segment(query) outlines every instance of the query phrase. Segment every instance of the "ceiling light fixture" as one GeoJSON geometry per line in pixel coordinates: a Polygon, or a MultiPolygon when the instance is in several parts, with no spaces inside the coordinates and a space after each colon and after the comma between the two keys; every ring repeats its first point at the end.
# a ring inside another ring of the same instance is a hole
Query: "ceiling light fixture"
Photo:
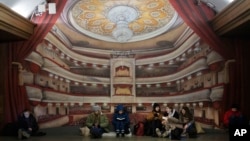
{"type": "Polygon", "coordinates": [[[46,4],[41,4],[37,6],[37,8],[34,12],[35,16],[42,16],[43,13],[47,11],[48,11],[49,14],[56,14],[56,3],[44,3],[46,4]]]}
{"type": "Polygon", "coordinates": [[[133,34],[132,30],[128,28],[129,23],[137,19],[138,18],[138,14],[137,10],[129,6],[118,5],[120,6],[116,6],[109,10],[108,14],[107,15],[109,20],[115,23],[116,23],[116,27],[113,31],[112,34],[115,39],[119,42],[125,42],[132,38],[133,34]]]}

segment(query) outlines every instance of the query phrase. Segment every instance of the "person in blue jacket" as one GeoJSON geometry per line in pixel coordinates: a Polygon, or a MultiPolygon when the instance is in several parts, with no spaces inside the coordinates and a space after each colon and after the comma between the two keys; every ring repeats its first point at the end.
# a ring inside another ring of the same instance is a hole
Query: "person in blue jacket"
{"type": "Polygon", "coordinates": [[[118,137],[121,135],[123,137],[125,136],[125,132],[127,129],[128,127],[129,129],[130,120],[128,114],[125,110],[123,105],[119,104],[116,109],[113,116],[112,122],[114,126],[117,138],[118,137]]]}

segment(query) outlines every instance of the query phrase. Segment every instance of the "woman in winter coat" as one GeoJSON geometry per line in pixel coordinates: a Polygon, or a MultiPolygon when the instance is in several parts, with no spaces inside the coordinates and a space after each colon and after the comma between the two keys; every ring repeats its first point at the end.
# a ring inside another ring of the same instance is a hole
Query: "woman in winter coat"
{"type": "Polygon", "coordinates": [[[159,128],[157,129],[162,130],[162,115],[161,111],[160,106],[158,103],[154,103],[152,112],[147,115],[146,120],[147,120],[146,123],[147,127],[146,128],[151,130],[149,132],[147,129],[146,134],[147,135],[151,135],[153,137],[158,137],[158,135],[156,133],[156,129],[159,128]]]}
{"type": "Polygon", "coordinates": [[[93,106],[93,113],[89,114],[86,120],[86,126],[90,129],[90,133],[92,138],[101,138],[103,133],[105,132],[109,132],[108,125],[109,127],[109,122],[107,117],[105,116],[107,115],[102,114],[101,109],[98,105],[94,105],[96,106],[93,106]]]}

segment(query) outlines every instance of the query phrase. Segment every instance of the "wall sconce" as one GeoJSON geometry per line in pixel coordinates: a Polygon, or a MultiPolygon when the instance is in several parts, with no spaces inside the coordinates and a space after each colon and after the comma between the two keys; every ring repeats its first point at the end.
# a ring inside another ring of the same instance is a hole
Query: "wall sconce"
{"type": "Polygon", "coordinates": [[[142,103],[138,103],[138,107],[142,107],[143,106],[142,103]]]}
{"type": "Polygon", "coordinates": [[[203,102],[200,102],[198,103],[200,108],[204,107],[203,106],[203,102]]]}
{"type": "Polygon", "coordinates": [[[73,107],[74,107],[75,103],[70,103],[70,106],[73,107]]]}
{"type": "Polygon", "coordinates": [[[171,83],[169,82],[168,81],[167,86],[171,86],[171,83]]]}
{"type": "Polygon", "coordinates": [[[50,73],[49,76],[49,77],[53,77],[55,75],[50,73]]]}
{"type": "Polygon", "coordinates": [[[174,107],[178,107],[179,106],[177,102],[176,104],[175,102],[174,107]]]}
{"type": "Polygon", "coordinates": [[[198,41],[195,45],[195,47],[193,51],[195,52],[193,53],[199,53],[197,52],[201,51],[200,44],[198,41]]]}
{"type": "Polygon", "coordinates": [[[61,106],[60,103],[56,103],[56,107],[60,107],[61,106]]]}
{"type": "Polygon", "coordinates": [[[196,107],[197,104],[195,103],[191,104],[194,106],[192,107],[196,107]]]}
{"type": "Polygon", "coordinates": [[[68,107],[68,103],[64,103],[64,105],[63,103],[64,107],[68,107]]]}
{"type": "Polygon", "coordinates": [[[103,103],[103,106],[108,106],[108,104],[107,103],[103,103]]]}
{"type": "Polygon", "coordinates": [[[163,106],[166,107],[167,107],[167,103],[163,103],[163,106]]]}
{"type": "Polygon", "coordinates": [[[185,105],[182,103],[181,102],[180,107],[183,107],[185,105]]]}
{"type": "Polygon", "coordinates": [[[42,16],[43,13],[47,11],[48,11],[49,14],[56,14],[56,3],[44,3],[46,4],[41,4],[37,6],[37,8],[34,13],[36,17],[37,16],[42,16]]]}

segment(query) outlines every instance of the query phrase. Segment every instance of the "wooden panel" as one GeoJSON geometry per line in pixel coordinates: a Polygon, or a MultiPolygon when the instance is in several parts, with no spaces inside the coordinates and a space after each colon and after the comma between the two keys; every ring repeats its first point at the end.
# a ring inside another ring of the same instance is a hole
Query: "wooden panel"
{"type": "Polygon", "coordinates": [[[225,36],[242,36],[242,37],[250,35],[250,1],[248,0],[237,0],[233,2],[220,13],[211,21],[212,26],[214,30],[218,35],[225,36]]]}
{"type": "Polygon", "coordinates": [[[0,42],[5,42],[14,41],[25,40],[27,39],[33,34],[34,30],[35,24],[28,20],[4,5],[0,3],[0,42]]]}

